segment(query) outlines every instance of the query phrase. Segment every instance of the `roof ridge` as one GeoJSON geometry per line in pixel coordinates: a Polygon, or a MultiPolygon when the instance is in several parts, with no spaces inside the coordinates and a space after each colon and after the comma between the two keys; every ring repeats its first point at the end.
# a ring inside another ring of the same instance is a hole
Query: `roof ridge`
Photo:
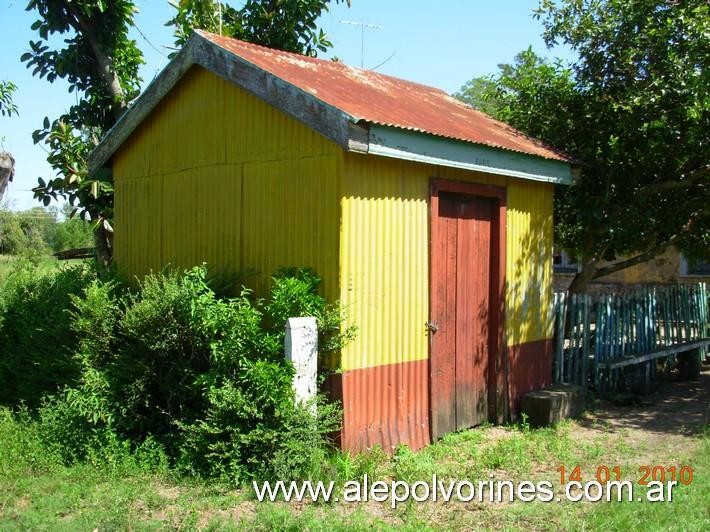
{"type": "MultiPolygon", "coordinates": [[[[471,146],[485,147],[568,164],[576,164],[575,160],[557,149],[475,109],[439,88],[334,61],[279,50],[197,29],[186,44],[104,137],[88,159],[92,173],[102,167],[134,130],[193,65],[207,69],[307,125],[348,151],[367,153],[396,137],[401,144],[381,147],[384,155],[415,159],[424,157],[441,162],[455,152],[460,160],[444,164],[482,165],[484,172],[496,156],[484,157],[471,146]],[[382,126],[396,130],[421,133],[426,136],[405,139],[383,131],[382,126]],[[469,147],[437,144],[435,138],[463,142],[469,147]],[[440,154],[438,160],[427,149],[440,154]],[[411,150],[425,150],[416,156],[411,150]],[[474,164],[469,161],[477,152],[474,164]]],[[[535,176],[522,170],[521,176],[536,179],[568,179],[548,175],[549,167],[543,164],[535,176]]]]}
{"type": "Polygon", "coordinates": [[[236,38],[217,34],[201,29],[195,29],[194,31],[220,47],[219,39],[227,39],[245,46],[254,48],[260,51],[274,55],[286,55],[298,60],[305,60],[312,63],[326,65],[337,68],[360,72],[373,76],[394,80],[398,82],[427,89],[427,90],[439,92],[449,97],[449,93],[440,88],[417,81],[410,80],[389,74],[385,74],[374,70],[355,66],[339,60],[334,61],[319,57],[315,57],[270,47],[236,38]]]}

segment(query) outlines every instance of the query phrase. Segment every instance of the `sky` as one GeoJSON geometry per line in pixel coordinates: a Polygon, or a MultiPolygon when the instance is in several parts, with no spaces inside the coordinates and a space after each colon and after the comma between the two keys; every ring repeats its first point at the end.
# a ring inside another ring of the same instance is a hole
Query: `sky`
{"type": "MultiPolygon", "coordinates": [[[[570,59],[572,52],[563,48],[547,50],[541,37],[542,23],[531,16],[539,0],[352,0],[350,8],[344,3],[334,5],[321,18],[319,23],[335,46],[320,57],[329,58],[335,56],[347,63],[440,88],[453,93],[471,78],[496,72],[498,64],[511,62],[516,53],[530,46],[540,55],[570,59]],[[376,27],[362,28],[342,21],[365,23],[376,27]]],[[[36,20],[35,12],[25,12],[26,0],[0,0],[0,19],[4,28],[0,35],[0,79],[13,81],[19,87],[14,97],[20,116],[0,117],[0,150],[10,151],[16,161],[16,174],[4,201],[11,209],[22,210],[39,205],[30,191],[40,177],[53,177],[44,149],[32,142],[31,133],[40,127],[45,116],[55,119],[76,101],[76,95],[67,92],[67,85],[62,79],[52,83],[33,77],[19,58],[29,47],[29,40],[38,38],[29,26],[36,20]]],[[[135,18],[136,26],[130,33],[144,54],[146,63],[140,70],[144,88],[167,63],[168,47],[174,43],[171,28],[164,25],[174,12],[166,0],[136,0],[139,11],[135,18]]],[[[237,7],[243,2],[235,0],[230,4],[237,7]]]]}

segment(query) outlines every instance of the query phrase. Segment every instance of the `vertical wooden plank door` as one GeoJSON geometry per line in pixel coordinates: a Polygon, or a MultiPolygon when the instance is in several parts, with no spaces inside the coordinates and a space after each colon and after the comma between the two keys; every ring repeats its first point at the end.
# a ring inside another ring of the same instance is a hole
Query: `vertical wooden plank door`
{"type": "Polygon", "coordinates": [[[437,438],[446,433],[480,424],[488,420],[489,381],[491,365],[491,296],[492,268],[498,262],[493,258],[492,233],[497,205],[495,199],[473,195],[440,191],[432,197],[431,252],[431,320],[429,325],[431,346],[431,411],[432,438],[437,438]]]}

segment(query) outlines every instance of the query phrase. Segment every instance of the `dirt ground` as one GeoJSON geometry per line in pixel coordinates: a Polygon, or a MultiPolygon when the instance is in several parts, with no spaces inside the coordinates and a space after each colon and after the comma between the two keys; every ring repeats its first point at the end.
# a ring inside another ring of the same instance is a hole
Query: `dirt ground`
{"type": "Polygon", "coordinates": [[[673,451],[671,455],[677,456],[692,452],[699,442],[694,436],[706,429],[710,418],[710,366],[706,366],[698,379],[690,381],[680,381],[674,374],[657,383],[654,393],[636,398],[632,404],[619,405],[608,402],[598,402],[580,421],[575,436],[581,439],[593,439],[602,433],[620,434],[629,445],[636,447],[640,450],[638,462],[653,462],[655,457],[668,456],[669,451],[673,451]]]}

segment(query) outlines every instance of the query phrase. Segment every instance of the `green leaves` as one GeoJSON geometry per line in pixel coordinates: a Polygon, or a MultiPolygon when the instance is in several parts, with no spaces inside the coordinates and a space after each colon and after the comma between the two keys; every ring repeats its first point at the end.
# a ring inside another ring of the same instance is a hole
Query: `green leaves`
{"type": "MultiPolygon", "coordinates": [[[[214,0],[183,0],[169,3],[176,11],[175,16],[166,24],[175,26],[175,43],[178,48],[185,44],[193,29],[202,29],[273,48],[313,56],[333,46],[323,31],[317,27],[316,22],[319,16],[329,8],[330,0],[278,0],[274,1],[254,0],[246,0],[241,8],[236,9],[223,2],[219,3],[214,0]]],[[[345,0],[334,0],[338,3],[345,0]]]]}
{"type": "Polygon", "coordinates": [[[457,96],[492,113],[497,118],[582,160],[582,176],[574,186],[557,190],[555,204],[556,242],[590,264],[603,259],[612,260],[656,249],[669,242],[708,258],[710,250],[691,243],[707,241],[710,233],[710,180],[703,170],[710,158],[710,75],[707,68],[710,61],[710,6],[703,0],[677,2],[662,0],[567,0],[559,2],[544,0],[534,15],[542,20],[547,44],[564,43],[572,47],[578,58],[571,66],[545,60],[528,50],[519,54],[511,65],[501,65],[495,77],[473,80],[457,96]]]}
{"type": "Polygon", "coordinates": [[[13,95],[17,88],[15,84],[9,81],[0,81],[0,116],[10,116],[14,114],[17,115],[19,111],[13,101],[13,95]]]}
{"type": "Polygon", "coordinates": [[[62,197],[80,209],[81,217],[99,221],[110,220],[113,215],[113,189],[109,177],[88,177],[86,159],[98,140],[114,123],[127,104],[139,91],[138,67],[143,61],[143,57],[135,42],[127,37],[136,9],[133,0],[98,1],[92,0],[32,0],[27,7],[27,11],[35,11],[39,17],[30,28],[38,33],[39,39],[29,41],[30,50],[22,55],[21,59],[34,74],[52,83],[59,79],[66,80],[69,92],[77,92],[79,100],[67,112],[53,121],[46,117],[41,128],[33,133],[34,143],[44,143],[48,153],[48,161],[54,170],[56,177],[46,181],[41,179],[33,191],[36,199],[46,205],[62,197]],[[51,38],[56,35],[63,35],[60,42],[51,38]]]}

